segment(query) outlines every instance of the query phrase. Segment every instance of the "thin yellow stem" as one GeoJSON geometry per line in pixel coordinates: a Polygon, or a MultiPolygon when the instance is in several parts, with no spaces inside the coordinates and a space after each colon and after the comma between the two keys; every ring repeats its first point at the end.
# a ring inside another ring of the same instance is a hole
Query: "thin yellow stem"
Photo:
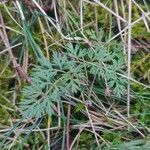
{"type": "Polygon", "coordinates": [[[38,20],[39,24],[42,34],[45,47],[46,53],[46,58],[50,59],[48,58],[50,58],[48,48],[47,39],[46,41],[46,36],[44,34],[44,28],[40,17],[38,17],[38,20]]]}

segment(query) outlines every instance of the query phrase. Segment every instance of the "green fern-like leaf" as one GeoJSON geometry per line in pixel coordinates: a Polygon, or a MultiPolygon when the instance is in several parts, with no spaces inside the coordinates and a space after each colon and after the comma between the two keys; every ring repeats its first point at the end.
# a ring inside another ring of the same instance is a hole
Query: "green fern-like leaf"
{"type": "MultiPolygon", "coordinates": [[[[45,59],[41,59],[40,62],[41,65],[34,69],[32,73],[32,85],[24,87],[23,94],[24,97],[21,103],[22,114],[25,118],[29,117],[30,118],[38,118],[43,116],[47,114],[51,116],[54,114],[55,106],[63,98],[67,95],[73,96],[78,93],[83,92],[87,90],[87,86],[90,86],[90,81],[88,81],[87,75],[91,77],[97,77],[97,83],[101,83],[106,84],[106,81],[108,87],[113,90],[113,94],[120,98],[123,95],[125,90],[126,80],[117,75],[119,73],[123,73],[124,67],[123,55],[116,51],[117,46],[115,45],[110,48],[110,47],[106,45],[102,47],[95,43],[95,47],[86,49],[81,47],[79,44],[75,45],[70,44],[66,46],[66,50],[64,53],[60,53],[56,52],[54,53],[51,61],[45,59]]],[[[120,48],[118,45],[118,50],[120,48]]],[[[105,88],[104,86],[100,88],[105,88]]]]}

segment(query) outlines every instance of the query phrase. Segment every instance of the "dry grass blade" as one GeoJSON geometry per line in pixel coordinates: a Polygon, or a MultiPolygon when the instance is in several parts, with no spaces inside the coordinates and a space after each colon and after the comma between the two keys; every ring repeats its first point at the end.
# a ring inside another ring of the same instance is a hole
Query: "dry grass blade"
{"type": "MultiPolygon", "coordinates": [[[[128,14],[129,12],[128,19],[128,28],[129,26],[128,31],[128,50],[127,48],[128,59],[126,60],[128,60],[127,64],[128,62],[127,74],[129,79],[131,76],[130,72],[131,74],[131,39],[132,25],[131,27],[132,21],[132,0],[129,0],[129,3],[128,12],[129,10],[128,14]]],[[[128,118],[130,115],[130,89],[131,91],[130,86],[130,80],[128,80],[127,95],[127,112],[128,118]]]]}
{"type": "Polygon", "coordinates": [[[139,130],[130,122],[122,115],[116,110],[113,110],[123,119],[131,126],[144,138],[146,136],[139,130]]]}
{"type": "MultiPolygon", "coordinates": [[[[91,117],[88,109],[86,105],[86,103],[85,106],[87,114],[88,117],[93,131],[96,141],[98,146],[100,146],[99,141],[97,137],[97,135],[95,131],[91,117]]],[[[82,98],[84,102],[85,103],[84,96],[82,94],[82,98]]]]}
{"type": "Polygon", "coordinates": [[[100,5],[100,6],[108,11],[108,12],[112,14],[117,18],[124,22],[126,22],[126,20],[122,18],[122,17],[115,13],[110,9],[102,3],[101,2],[97,0],[93,0],[96,4],[100,5]]]}

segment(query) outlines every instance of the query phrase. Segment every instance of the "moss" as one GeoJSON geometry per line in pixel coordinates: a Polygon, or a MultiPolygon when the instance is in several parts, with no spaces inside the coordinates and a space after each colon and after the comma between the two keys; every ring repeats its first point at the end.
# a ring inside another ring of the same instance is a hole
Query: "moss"
{"type": "Polygon", "coordinates": [[[150,40],[150,34],[147,30],[143,21],[141,21],[138,23],[134,26],[133,25],[132,32],[132,37],[135,38],[143,38],[149,40],[150,40]]]}

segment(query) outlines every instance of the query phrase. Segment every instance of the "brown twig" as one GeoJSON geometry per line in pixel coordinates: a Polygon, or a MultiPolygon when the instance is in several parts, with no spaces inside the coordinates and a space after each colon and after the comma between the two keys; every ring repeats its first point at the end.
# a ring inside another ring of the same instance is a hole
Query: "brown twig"
{"type": "Polygon", "coordinates": [[[6,48],[10,49],[8,50],[10,57],[11,62],[13,66],[13,67],[19,76],[24,79],[30,84],[32,83],[31,79],[26,73],[21,66],[17,63],[16,58],[13,54],[11,48],[7,34],[3,19],[2,13],[0,11],[0,24],[2,24],[2,29],[0,29],[0,36],[3,42],[6,47],[6,48]]]}

